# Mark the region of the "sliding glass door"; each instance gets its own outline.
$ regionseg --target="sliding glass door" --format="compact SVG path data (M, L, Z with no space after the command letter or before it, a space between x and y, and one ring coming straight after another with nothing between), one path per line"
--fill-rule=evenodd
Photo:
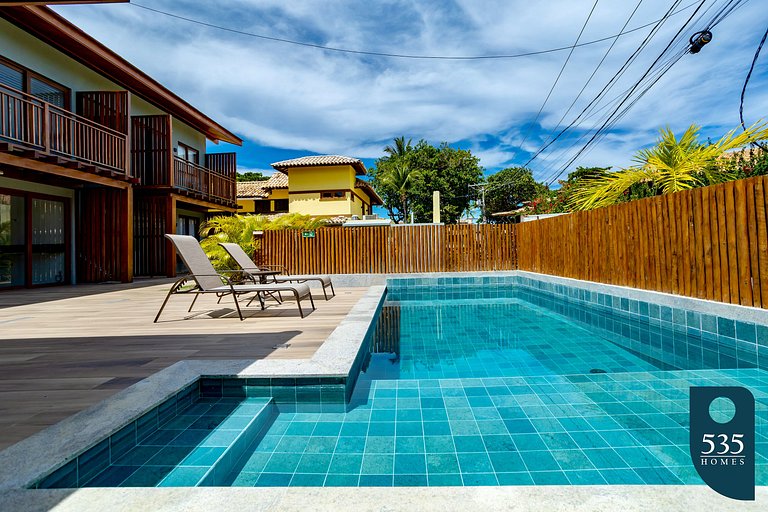
M17 195L0 193L0 288L23 286L26 284L26 216L25 197Z
M66 199L39 196L31 193L0 190L0 288L56 284L68 283L68 232L67 228L68 210L68 203Z
M31 214L32 285L53 284L65 283L66 265L65 204L62 200L32 199Z

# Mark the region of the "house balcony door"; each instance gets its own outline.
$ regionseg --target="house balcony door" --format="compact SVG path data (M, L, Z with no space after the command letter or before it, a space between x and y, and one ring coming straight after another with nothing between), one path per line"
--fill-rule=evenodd
M31 198L31 285L62 284L66 282L66 227L65 223L66 213L64 201L36 198Z
M29 193L10 191L0 191L0 289L5 288L69 283L68 258L67 200L62 199L37 196Z

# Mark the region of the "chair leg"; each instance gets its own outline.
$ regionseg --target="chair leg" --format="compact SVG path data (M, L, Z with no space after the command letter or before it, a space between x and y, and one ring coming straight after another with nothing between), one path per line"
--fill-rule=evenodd
M335 297L335 290L334 290L332 282L329 285L331 289L332 293L332 296Z
M304 314L301 305L300 297L298 291L295 291L294 289L294 295L296 299L298 308L300 313L300 317L303 318L304 318L305 315Z
M308 296L310 300L310 301L313 311L316 310L316 309L313 298L311 292L310 292Z
M200 294L195 294L195 295L191 304L188 310L188 312L191 312L194 305L199 295Z
M326 301L330 299L329 298L327 294L325 285L324 285L321 280L321 286L324 296L324 297Z
M239 304L236 293L232 293L233 298L240 320L242 321L244 320Z
M158 320L171 295L173 294L175 290L175 286L171 288L171 289L166 296L162 304L160 309L157 314L153 322L153 323L157 323Z

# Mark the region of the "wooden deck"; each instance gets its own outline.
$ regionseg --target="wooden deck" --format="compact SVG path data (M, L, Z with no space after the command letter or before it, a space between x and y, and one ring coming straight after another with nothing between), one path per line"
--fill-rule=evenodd
M326 302L319 291L313 289L317 310L302 319L291 300L279 305L271 301L263 312L256 306L245 310L246 320L241 322L237 317L230 297L217 306L215 296L200 296L192 313L186 313L192 297L173 296L157 325L152 321L170 285L168 280L148 280L126 285L90 285L0 292L0 449L16 442L104 399L157 371L184 359L216 359L309 358L364 293L366 288L339 289L336 297Z

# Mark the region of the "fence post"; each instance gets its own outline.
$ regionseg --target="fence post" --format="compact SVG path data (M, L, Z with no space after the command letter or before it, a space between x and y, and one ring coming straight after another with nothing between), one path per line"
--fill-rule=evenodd
M253 259L254 263L258 266L264 265L264 242L263 244L264 236L264 231L253 231L253 242L254 246Z

